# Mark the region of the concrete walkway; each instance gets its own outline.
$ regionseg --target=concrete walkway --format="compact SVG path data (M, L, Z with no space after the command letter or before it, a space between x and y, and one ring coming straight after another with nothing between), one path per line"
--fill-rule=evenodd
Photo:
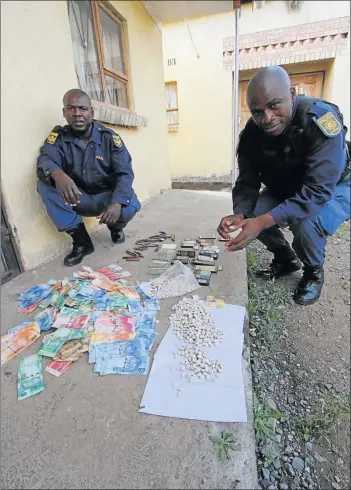
M253 427L251 382L248 364L244 360L243 365L249 424L223 424L167 418L137 413L148 377L128 376L101 376L94 374L85 357L73 365L62 377L56 378L45 372L45 392L17 403L17 371L20 359L16 358L2 366L1 415L1 488L100 489L257 489L255 450ZM126 248L139 238L149 236L159 231L175 232L177 244L183 238L215 231L221 217L231 212L230 193L197 192L173 190L150 200L127 229L127 244L110 247L110 237L105 227L93 238L97 251L85 259L84 264L97 268L116 262L122 257ZM209 288L202 288L198 294L203 297L209 294L222 298L227 302L247 306L247 286L245 252L230 255L222 253L219 260L224 270L212 279ZM29 271L2 287L2 333L28 318L16 313L16 293L52 278L62 279L69 271L62 266L62 257L35 271ZM223 430L232 432L240 448L228 462L220 462L209 436L216 435ZM152 252L148 250L144 259L138 263L121 262L134 278L147 279L147 270ZM158 328L158 344L168 327L170 308L179 300L162 300ZM38 341L25 352L26 356L38 351ZM48 362L44 359L44 368Z

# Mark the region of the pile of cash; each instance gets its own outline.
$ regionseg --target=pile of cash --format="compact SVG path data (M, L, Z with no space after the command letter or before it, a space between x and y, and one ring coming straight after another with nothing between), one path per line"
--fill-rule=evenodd
M60 281L52 279L46 283L35 286L19 295L18 311L28 315L34 313L33 321L23 323L11 329L1 339L1 365L13 358L39 339L42 333L41 344L37 353L21 359L18 374L18 399L22 400L44 390L43 358L50 358L50 362L46 367L45 371L57 377L63 375L73 363L83 357L85 352L89 353L88 363L94 363L94 371L101 375L118 374L145 375L149 368L149 355L157 335L155 331L156 317L160 308L158 300L145 294L139 286L127 280L130 274L115 263L97 271L85 267Z

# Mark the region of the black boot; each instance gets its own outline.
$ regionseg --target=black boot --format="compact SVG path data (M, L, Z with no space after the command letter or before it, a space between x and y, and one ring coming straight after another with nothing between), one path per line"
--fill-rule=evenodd
M111 235L112 242L116 244L120 244L124 242L125 242L125 236L124 231L116 228L110 227L109 228Z
M65 257L64 262L64 266L73 266L79 264L85 256L90 254L94 252L94 247L90 237L83 222L78 227L72 230L66 231L71 237L73 241L73 248L71 252Z
M299 270L303 267L301 263L290 247L278 248L274 252L274 257L268 269L257 271L257 276L264 279L271 280L291 273Z
M322 289L324 281L324 272L323 265L313 267L305 265L303 277L300 282L294 294L294 300L297 304L302 305L309 305L317 302L321 294Z

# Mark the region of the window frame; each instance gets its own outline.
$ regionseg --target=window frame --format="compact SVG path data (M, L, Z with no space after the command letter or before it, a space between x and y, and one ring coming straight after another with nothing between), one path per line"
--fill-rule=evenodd
M90 0L92 11L93 23L97 49L97 54L99 65L99 71L104 100L102 103L105 104L111 105L108 101L106 88L105 75L115 79L126 84L127 95L127 108L113 104L113 107L117 107L124 110L131 110L131 103L127 59L125 45L125 23L120 19L100 0ZM126 74L119 73L105 67L105 58L102 35L102 28L99 13L99 7L118 24L120 25L121 33L121 46L123 62Z
M176 106L176 108L167 108L166 106L166 112L178 112L178 122L174 123L168 123L168 127L175 127L179 126L179 113L178 94L178 88L177 81L176 81L172 80L174 81L169 81L165 82L165 86L171 86L171 85L175 86Z

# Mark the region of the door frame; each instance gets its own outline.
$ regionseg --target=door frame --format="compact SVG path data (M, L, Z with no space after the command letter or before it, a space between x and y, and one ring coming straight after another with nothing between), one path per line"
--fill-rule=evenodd
M10 243L12 247L14 255L15 260L17 264L18 270L18 274L12 278L11 276L3 278L0 278L1 282L1 286L15 277L25 272L24 265L23 267L23 262L19 248L16 240L14 231L10 223L7 212L6 205L4 201L3 195L1 195L1 211L5 226L7 229L9 235Z

